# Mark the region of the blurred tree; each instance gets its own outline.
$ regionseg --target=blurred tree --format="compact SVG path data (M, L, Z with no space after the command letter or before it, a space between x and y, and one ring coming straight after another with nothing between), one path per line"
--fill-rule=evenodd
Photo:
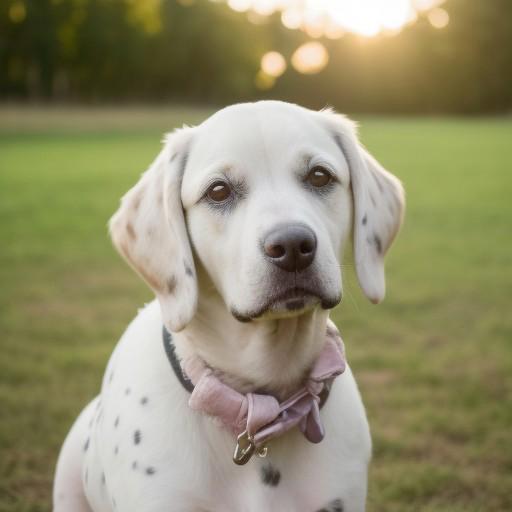
M259 97L277 97L316 107L332 104L346 111L418 112L498 112L512 110L512 2L508 0L447 0L443 6L450 14L450 23L445 28L435 29L422 14L417 23L407 27L399 35L370 38L348 35L338 40L322 40L330 55L329 65L317 75L301 75L290 67L269 91L259 91L254 84L261 56L269 50L278 50L289 59L294 50L309 38L302 32L284 28L277 14L250 24L247 15L230 10L224 3L194 0L0 0L0 99L15 99L94 101L159 101L166 100L226 103Z

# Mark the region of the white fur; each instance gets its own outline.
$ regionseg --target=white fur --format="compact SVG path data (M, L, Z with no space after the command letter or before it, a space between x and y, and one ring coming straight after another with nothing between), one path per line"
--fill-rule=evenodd
M188 397L169 365L162 343L162 324L172 331L177 353L183 360L197 354L218 371L224 381L242 392L263 388L283 399L295 389L321 349L328 316L319 297L331 300L342 295L340 259L351 229L354 237L355 260L361 286L372 302L384 298L383 257L401 224L404 194L398 181L378 165L358 143L352 123L330 111L316 112L280 102L262 102L225 108L195 128L186 128L169 136L160 155L122 202L110 225L115 246L155 291L158 300L143 308L123 335L108 364L100 395L81 414L64 443L57 469L54 493L54 512L92 512L244 511L315 512L340 499L345 511L364 511L371 442L364 409L350 368L337 379L321 414L327 437L316 446L294 430L271 442L267 459L253 458L245 467L236 466L231 459L235 442L230 434L207 417L188 409ZM272 226L297 222L308 226L318 238L316 258L307 272L280 275L262 255L261 240ZM234 318L232 311L245 314L259 309L278 288L313 284L319 295L306 296L302 310L290 312L279 302L247 324ZM222 176L243 184L244 193L228 212L212 208L203 197L209 183ZM331 170L340 181L322 196L302 185L303 167L321 164ZM261 468L269 463L282 475L277 487L262 483Z

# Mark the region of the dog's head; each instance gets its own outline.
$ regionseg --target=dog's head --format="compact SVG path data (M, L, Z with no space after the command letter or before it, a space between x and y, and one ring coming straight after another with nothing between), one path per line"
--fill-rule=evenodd
M198 297L196 264L203 268L233 315L241 321L295 315L314 307L333 308L342 298L340 260L346 240L352 230L356 270L362 290L372 302L379 302L385 294L384 257L401 224L404 203L403 190L398 180L382 168L358 142L354 126L349 120L330 111L315 112L293 105L273 101L237 105L221 110L197 127L178 130L166 138L164 148L150 168L124 197L110 224L113 241L120 252L154 290L160 302L166 327L174 331L182 330L195 314Z

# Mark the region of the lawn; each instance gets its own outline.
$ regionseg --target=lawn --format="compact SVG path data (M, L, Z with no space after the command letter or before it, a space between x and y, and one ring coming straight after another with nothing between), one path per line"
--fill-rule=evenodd
M408 201L406 223L387 261L388 294L384 303L374 307L363 299L349 261L345 278L349 294L333 314L343 333L349 359L365 400L374 439L374 460L371 468L368 511L512 511L512 205L512 119L359 118L364 144L405 183ZM120 198L158 151L161 133L175 126L199 121L210 112L198 109L40 109L1 107L0 118L0 511L49 511L53 471L59 447L74 417L88 400L96 394L107 358L127 323L151 294L113 251L105 227Z

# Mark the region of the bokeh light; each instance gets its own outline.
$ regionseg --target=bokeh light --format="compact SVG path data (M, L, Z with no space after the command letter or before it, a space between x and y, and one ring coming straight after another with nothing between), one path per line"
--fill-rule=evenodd
M244 12L250 9L252 5L252 0L228 0L228 4L230 8L236 11L240 12Z
M436 8L428 13L428 17L429 21L434 28L442 29L448 25L449 21L449 15L447 11L441 8Z
M20 23L24 21L26 16L26 8L24 2L18 0L11 4L8 11L10 19L12 23Z
M433 27L442 28L449 24L449 14L440 6L445 0L225 0L231 9L240 12L246 12L249 21L257 24L264 23L268 16L279 11L282 25L291 30L301 30L314 40L325 38L333 40L341 38L348 32L364 37L374 37L381 34L396 35L407 25L417 20L420 13L424 13ZM328 63L329 56L325 46L318 41L310 41L297 48L291 58L291 64L299 73L312 74L322 71ZM286 71L287 63L283 55L275 51L270 51L263 55L261 61L261 68L255 78L258 89L265 90L273 87L277 78Z
M291 60L293 67L299 72L305 74L312 74L317 73L325 67L329 59L327 51L321 43L315 41L309 42L302 45L293 53Z
M271 51L264 54L261 60L261 68L263 72L272 77L278 77L282 75L286 69L286 61L283 56L283 55L275 51Z
M290 29L299 29L302 24L302 15L299 9L293 7L283 11L281 15L281 20L284 26Z
M275 6L276 2L279 3L279 0L252 0L252 4L251 8L258 14L262 16L268 16L275 12L276 8Z

